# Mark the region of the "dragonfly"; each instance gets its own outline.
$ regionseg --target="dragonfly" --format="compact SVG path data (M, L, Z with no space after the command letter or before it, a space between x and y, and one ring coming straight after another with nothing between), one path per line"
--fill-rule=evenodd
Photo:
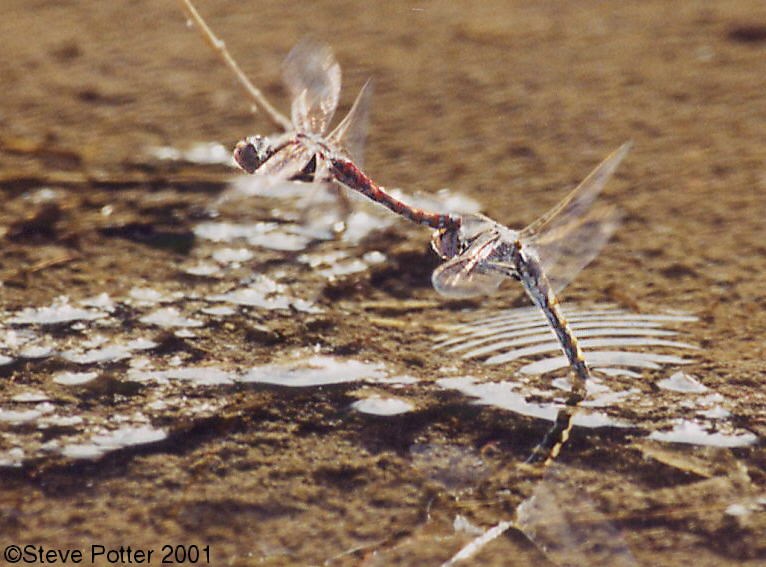
M370 80L363 86L348 113L333 129L329 129L340 99L341 83L341 69L330 47L319 42L303 40L289 53L283 65L283 82L291 98L291 114L289 119L279 112L247 78L220 40L215 36L189 0L180 0L182 6L208 42L230 68L252 99L282 131L272 136L257 135L248 137L237 143L233 153L234 160L244 172L265 176L274 180L290 180L344 186L360 193L410 221L436 229L458 227L461 217L452 214L430 212L407 204L391 195L361 170L361 157L364 143L372 89ZM351 209L344 203L344 213L348 214Z
M616 206L609 204L594 205L595 200L631 147L627 142L601 162L580 184L555 206L525 228L513 230L483 215L464 215L459 227L438 229L433 235L432 247L446 261L433 272L432 283L437 292L451 297L468 297L491 294L508 278L518 280L534 304L542 310L575 374L571 404L583 399L590 370L577 340L561 311L557 295L581 270L595 258L620 223L620 214Z

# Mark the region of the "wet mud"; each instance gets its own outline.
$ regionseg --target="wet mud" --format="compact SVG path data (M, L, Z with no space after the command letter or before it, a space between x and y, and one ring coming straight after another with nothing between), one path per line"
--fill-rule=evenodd
M341 115L370 75L375 87L363 166L373 178L432 208L485 213L521 228L552 206L612 150L631 139L634 147L600 198L623 210L623 223L601 254L562 294L562 301L597 376L560 457L546 470L525 463L567 397L567 371L552 337L513 281L491 297L457 301L438 297L429 278L438 261L428 246L430 233L354 196L345 233L334 233L339 203L332 193L300 182L270 185L232 169L229 150L244 136L272 131L174 4L143 1L120 4L7 0L0 27L5 53L0 62L0 195L0 543L89 550L91 545L151 550L158 564L163 544L208 546L212 565L423 565L462 564L501 565L766 565L765 343L766 201L766 7L760 2L602 4L485 2L466 8L453 3L228 3L200 0L198 7L252 79L282 111L289 110L279 65L292 46L307 35L331 44L344 72Z

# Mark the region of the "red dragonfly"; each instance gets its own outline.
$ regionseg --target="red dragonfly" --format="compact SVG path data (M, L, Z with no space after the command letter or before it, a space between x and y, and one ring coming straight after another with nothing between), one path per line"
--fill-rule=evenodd
M336 109L340 95L341 75L340 67L328 46L303 41L291 51L284 64L283 79L292 99L291 112L291 128L273 139L262 136L250 137L238 143L234 152L235 160L243 170L277 179L299 180L309 182L338 183L355 190L411 221L434 228L453 227L459 225L459 217L446 214L431 213L408 205L392 196L370 179L355 163L361 156L370 97L369 81L363 87L348 114L331 132L326 132Z
M270 137L258 135L247 138L238 143L234 151L234 159L243 170L278 180L294 180L342 185L357 191L411 221L437 229L459 227L460 217L456 215L434 213L410 206L388 193L371 179L355 164L360 162L369 107L371 89L368 81L361 90L349 112L332 131L328 130L339 101L341 84L341 69L330 48L323 44L305 41L299 44L290 52L283 65L283 81L291 97L291 119L287 118L276 110L247 78L225 48L224 43L214 35L189 0L180 0L185 11L197 24L204 37L232 70L258 107L263 108L271 120L283 129L282 133Z

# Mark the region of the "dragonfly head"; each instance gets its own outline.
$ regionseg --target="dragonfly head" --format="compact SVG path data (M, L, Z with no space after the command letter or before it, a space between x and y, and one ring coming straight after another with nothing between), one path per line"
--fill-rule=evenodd
M504 228L490 218L480 214L461 215L460 225L436 230L432 237L431 244L433 249L444 261L464 253L480 238L485 238L490 235L497 234L499 230Z
M435 231L432 236L431 245L434 251L444 260L450 259L464 251L465 247L465 241L460 237L460 228L443 228Z
M254 136L238 142L235 148L233 156L237 164L245 171L249 173L254 173L273 153L273 147L269 138L262 136Z

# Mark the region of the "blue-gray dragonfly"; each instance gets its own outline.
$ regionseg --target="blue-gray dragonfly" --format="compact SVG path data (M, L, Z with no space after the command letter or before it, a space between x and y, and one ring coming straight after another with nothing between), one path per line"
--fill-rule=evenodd
M463 215L460 227L437 230L432 239L433 248L446 262L434 271L431 282L440 294L456 297L468 297L493 293L506 278L519 280L533 303L543 311L575 374L573 393L578 401L585 395L585 383L591 374L576 338L563 315L556 295L589 263L595 258L618 226L620 215L616 206L608 204L593 205L595 200L630 148L630 143L626 143L605 159L580 185L549 211L522 230L513 230L483 215Z

